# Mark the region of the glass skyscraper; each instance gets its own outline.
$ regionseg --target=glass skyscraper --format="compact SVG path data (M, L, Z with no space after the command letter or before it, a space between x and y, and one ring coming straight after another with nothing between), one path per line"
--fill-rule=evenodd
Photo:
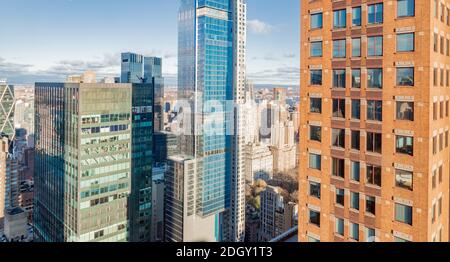
M128 52L121 54L121 83L145 83L152 84L152 88L154 91L154 100L155 104L154 109L155 114L154 119L154 130L155 132L163 130L162 109L162 105L164 94L164 79L162 75L162 58L154 57L148 57L138 54Z
M35 233L38 241L59 242L77 242L100 241L105 242L128 241L145 241L150 238L151 182L153 118L153 92L151 86L146 84L54 83L35 83L35 132L36 136L35 169L35 202L34 217Z
M8 136L11 140L11 142L15 135L14 120L14 109L15 105L14 90L13 86L7 84L6 80L0 79L0 135L4 135Z
M190 195L189 191L193 189L194 206L190 205L191 199L185 199L184 204L189 206L186 216L196 216L214 225L204 225L205 230L212 229L210 240L220 241L229 239L225 226L229 224L225 215L231 204L232 180L234 173L234 130L233 103L236 99L236 55L238 48L238 42L235 33L239 28L236 20L236 9L242 1L238 0L182 0L179 15L178 90L178 98L184 105L180 125L183 129L180 139L181 155L187 164L192 162L191 158L195 160L195 173L183 178L188 181L192 180L195 185L184 190ZM172 239L197 239L191 236L184 236L180 238L172 237ZM178 156L172 160L179 165L183 162ZM178 181L176 172L168 170L174 177L173 181ZM168 203L169 221L171 210L175 205ZM171 192L171 186L176 186L169 183L167 192Z

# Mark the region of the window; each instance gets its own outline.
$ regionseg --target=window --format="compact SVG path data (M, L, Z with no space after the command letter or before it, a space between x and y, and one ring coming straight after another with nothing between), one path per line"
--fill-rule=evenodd
M412 67L407 67L403 68L397 68L397 86L414 86L414 68Z
M311 29L317 29L322 28L323 24L323 14L321 13L314 13L316 14L311 14L311 23L310 25Z
M435 223L436 219L436 206L435 202L432 206L432 209L431 216L432 214L431 219L432 223Z
M401 101L397 101L396 104L396 118L397 120L401 120L414 121L414 102Z
M432 150L433 154L437 154L437 136L436 136L434 138L433 136L432 144L432 148L433 146Z
M322 109L322 99L320 98L310 98L310 112L313 113L321 113Z
M317 154L314 154L310 153L309 158L309 165L311 169L320 170L321 170L321 156Z
M433 8L434 13L434 17L437 18L438 18L438 0L434 0L434 10Z
M446 131L445 134L445 147L447 148L449 145L449 131Z
M443 165L439 166L439 183L442 183L443 181L443 166L441 166Z
M437 120L438 116L438 107L437 102L434 102L433 105L433 120Z
M332 158L332 175L336 177L339 177L344 178L345 176L344 170L345 168L345 163L344 159Z
M369 5L368 8L368 24L374 24L383 23L383 4L381 3L377 4Z
M377 166L368 165L367 167L366 180L367 184L381 187L381 167Z
M361 7L353 7L352 10L352 26L361 26Z
M333 70L333 88L345 88L346 86L346 70L344 69L340 69L338 70Z
M413 173L409 171L398 169L395 170L396 183L396 187L402 188L405 189L412 191L413 189Z
M322 57L323 52L322 49L322 41L317 41L315 42L311 42L310 52L310 56L313 57Z
M441 7L440 18L441 22L444 22L444 15L445 11L445 7L441 2Z
M450 10L448 7L446 10L447 15L446 18L446 23L449 27L450 23Z
M360 180L360 162L351 161L351 180L354 181L359 182Z
M350 238L354 240L359 241L359 224L353 223L351 223L350 226L349 235L350 233Z
M352 41L352 57L360 57L361 55L361 38L353 38Z
M333 40L333 58L345 58L346 56L346 40L344 39L340 39L342 40Z
M378 133L368 132L367 135L367 151L370 152L381 154L382 152L382 134Z
M359 120L360 118L360 100L358 99L352 99L352 119L356 119Z
M412 207L410 206L405 205L397 203L395 205L395 220L399 222L406 223L404 224L412 225Z
M356 192L351 192L350 195L350 208L357 210L359 210L359 208L360 194Z
M375 229L371 228L366 228L366 241L369 242L376 242L376 233Z
M339 236L344 236L344 220L340 218L336 218L336 234L341 235Z
M383 73L381 68L376 68L378 69L369 69L367 70L368 74L368 88L376 88L380 89L382 88L383 78Z
M441 36L440 39L440 53L443 54L444 54L445 49L444 44L444 37Z
M448 39L446 39L446 56L449 56L450 54L450 40Z
M322 128L319 126L310 126L310 140L315 141L321 142L321 132Z
M382 101L376 100L368 100L367 103L367 119L373 121L382 121Z
M415 40L414 33L405 33L403 34L398 34L397 37L397 52L407 52L414 51L414 42Z
M440 86L443 87L444 85L444 69L441 69L440 72Z
M360 148L360 131L356 131L352 130L351 133L351 149L358 150L359 152Z
M333 114L332 116L336 118L345 118L345 99L333 99Z
M445 116L448 117L449 117L449 101L446 101L445 104L446 104L445 107Z
M415 0L398 0L397 3L397 17L405 17L414 16L415 14Z
M104 230L101 230L94 233L94 238L96 239L104 236Z
M321 197L321 187L320 183L312 182L310 182L310 196L314 197L318 199L322 198Z
M316 70L311 70L310 73L310 84L313 85L322 85L322 70L320 69Z
M437 185L437 177L436 179L437 175L437 170L433 170L432 175L432 189L435 189Z
M361 70L359 69L352 69L352 88L361 88Z
M332 145L335 147L345 148L345 129L332 129Z
M344 189L336 188L336 204L339 205L344 206L345 193Z
M442 208L443 200L441 196L438 201L438 216L440 217L442 214Z
M320 212L314 211L315 210L310 210L309 213L309 221L310 223L315 225L319 227L320 227Z
M396 153L404 154L408 155L413 156L413 137L396 135Z
M433 44L433 48L434 52L438 52L438 34L436 33L434 33Z
M383 54L383 37L381 36L370 36L372 37L368 37L368 56L382 56Z
M433 85L436 86L438 85L438 70L439 69L435 68L433 70Z
M439 106L440 104L439 114L440 112L440 117L441 119L444 118L444 112L445 114L444 107L444 101L440 101Z
M341 9L343 10L337 10L333 12L333 25L334 29L346 28L346 9Z
M366 196L366 213L368 213L374 215L376 214L376 198L372 196Z

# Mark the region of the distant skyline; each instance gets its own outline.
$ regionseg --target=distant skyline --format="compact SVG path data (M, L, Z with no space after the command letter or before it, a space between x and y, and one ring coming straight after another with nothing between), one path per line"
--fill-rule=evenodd
M1 0L2 20L0 26L0 78L8 78L9 83L22 84L30 84L36 81L61 81L71 74L79 74L86 70L95 70L99 76L120 76L120 53L129 51L151 56L159 56L163 58L163 72L167 85L175 85L177 70L177 28L178 0L5 0ZM248 0L248 15L247 78L256 84L269 84L298 86L300 69L299 44L299 19L300 0Z

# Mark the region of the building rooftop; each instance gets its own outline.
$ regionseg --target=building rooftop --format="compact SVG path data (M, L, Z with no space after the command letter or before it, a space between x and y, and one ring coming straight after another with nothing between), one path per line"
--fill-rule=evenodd
M269 241L270 242L282 242L287 243L291 242L293 243L298 242L298 226L296 226L292 228L279 236Z

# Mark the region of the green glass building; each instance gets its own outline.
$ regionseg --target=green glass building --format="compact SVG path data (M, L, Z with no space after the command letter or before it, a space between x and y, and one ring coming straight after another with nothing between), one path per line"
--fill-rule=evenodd
M53 83L35 83L35 147L35 199L34 222L37 241L56 242L110 242L145 241L150 238L151 184L153 118L153 87L147 84Z

